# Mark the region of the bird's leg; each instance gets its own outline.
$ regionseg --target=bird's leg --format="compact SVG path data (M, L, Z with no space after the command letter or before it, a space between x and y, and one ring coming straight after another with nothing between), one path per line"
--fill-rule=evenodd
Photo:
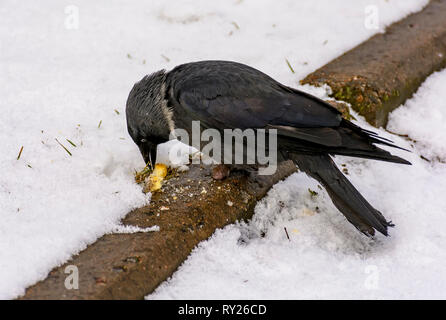
M228 177L230 173L230 167L224 164L217 164L212 170L212 175L213 179L218 180L222 180Z

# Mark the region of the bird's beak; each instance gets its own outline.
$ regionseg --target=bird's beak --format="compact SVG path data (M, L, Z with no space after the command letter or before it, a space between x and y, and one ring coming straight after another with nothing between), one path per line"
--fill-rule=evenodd
M154 165L156 160L157 146L158 145L148 142L146 142L139 145L139 149L141 153L146 165L149 164Z

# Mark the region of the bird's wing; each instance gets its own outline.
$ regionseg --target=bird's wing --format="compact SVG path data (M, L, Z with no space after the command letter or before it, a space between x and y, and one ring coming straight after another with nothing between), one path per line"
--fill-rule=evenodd
M243 65L235 64L220 64L208 68L204 65L200 66L193 64L174 70L176 81L173 86L173 95L180 104L182 108L186 109L188 114L193 114L196 120L200 120L205 127L221 128L264 128L268 125L290 126L295 128L324 127L338 127L341 121L341 115L335 108L321 100L299 91L284 86L257 70Z
M342 118L340 112L324 101L301 91L283 85L261 72L248 66L230 62L214 61L205 61L180 66L168 73L168 84L171 98L176 101L175 105L182 109L183 121L199 120L203 128L213 128L221 130L239 128L243 130L249 128L255 129L260 128L277 129L277 135L287 141L292 140L289 146L294 151L324 152L325 153L364 157L395 162L406 163L408 162L374 146L374 143L397 147L389 141L381 138L372 132L365 130Z

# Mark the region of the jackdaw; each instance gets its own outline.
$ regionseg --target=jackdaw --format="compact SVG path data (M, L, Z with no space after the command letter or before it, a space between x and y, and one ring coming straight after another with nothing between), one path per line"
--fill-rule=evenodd
M200 130L214 128L223 134L224 129L276 129L279 161L292 160L300 170L317 180L327 191L335 205L358 230L367 235L374 235L376 230L387 236L387 228L394 225L385 219L381 213L370 205L340 171L332 160L331 155L341 155L372 159L404 164L411 164L405 160L377 147L378 144L399 148L389 140L379 137L376 133L363 129L349 121L342 118L339 111L321 99L282 84L256 69L239 63L228 61L201 61L180 65L168 72L162 70L146 76L134 85L127 100L126 113L128 132L139 148L145 162L155 161L157 145L169 140L169 135L175 128L181 128L192 134L192 121L200 121Z

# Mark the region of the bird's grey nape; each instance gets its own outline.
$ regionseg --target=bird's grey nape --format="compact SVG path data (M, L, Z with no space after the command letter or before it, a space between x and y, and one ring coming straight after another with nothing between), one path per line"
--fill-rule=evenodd
M141 131L145 135L151 135L163 137L169 135L174 129L173 112L168 106L166 98L166 74L165 70L160 70L145 77L135 84L130 93L127 101L126 112L129 131Z

